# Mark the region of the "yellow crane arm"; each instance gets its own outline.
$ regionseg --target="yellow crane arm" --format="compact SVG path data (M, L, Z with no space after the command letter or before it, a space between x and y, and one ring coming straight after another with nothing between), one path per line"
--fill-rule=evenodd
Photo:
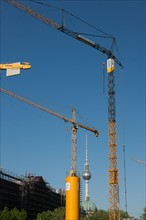
M47 108L42 106L27 99L23 97L19 96L12 92L4 89L2 88L0 88L0 92L1 92L17 99L28 104L37 108L43 111L53 115L59 118L60 118L66 122L68 122L72 124L87 130L93 132L97 138L99 136L99 132L94 128L91 128L89 127L76 122L72 119L70 119L58 113Z
M19 62L15 63L3 64L0 64L0 70L15 69L30 69L31 67L30 63L26 62L21 63Z

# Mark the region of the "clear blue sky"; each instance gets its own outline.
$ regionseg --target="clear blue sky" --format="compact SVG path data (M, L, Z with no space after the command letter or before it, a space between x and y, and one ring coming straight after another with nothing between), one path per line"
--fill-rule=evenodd
M77 121L83 124L87 124L98 129L100 134L99 138L95 138L93 134L82 129L78 129L77 140L77 170L82 173L85 161L85 137L88 132L89 163L92 176L89 186L90 197L96 204L98 209L108 209L108 134L107 127L108 119L107 108L108 104L107 87L107 73L103 93L103 72L102 63L106 61L106 56L92 48L58 31L0 0L0 6L1 20L0 63L21 62L27 61L31 63L32 69L26 71L22 70L19 76L9 78L5 76L5 71L1 71L1 87L5 88L72 119L71 107L75 107L77 111ZM120 197L120 208L125 211L125 199L123 153L123 145L126 146L127 203L129 215L140 216L146 203L146 166L133 161L132 158L146 161L145 116L145 82L146 78L145 59L145 45L146 34L145 26L146 4L145 0L113 1L42 1L66 10L111 35L116 37L119 53L115 52L124 66L122 71L116 64L116 105L117 139ZM1 93L1 167L18 174L30 173L43 176L54 188L65 188L65 177L71 166L71 125L57 118L5 95ZM60 24L61 20L60 11L27 1L20 1ZM101 33L93 31L90 27L80 22L71 16L65 14L65 24L70 28L77 31L101 35ZM95 37L91 39L106 47L110 45L110 40ZM65 131L68 126L68 132Z

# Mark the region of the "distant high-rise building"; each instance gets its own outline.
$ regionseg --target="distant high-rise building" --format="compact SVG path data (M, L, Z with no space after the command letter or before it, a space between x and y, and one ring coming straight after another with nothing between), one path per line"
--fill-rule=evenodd
M85 200L86 201L82 202L81 206L82 208L86 213L87 214L95 212L97 209L97 208L93 201L91 199L90 201L89 190L89 181L91 178L91 174L89 170L88 157L88 150L87 135L86 136L86 161L84 167L83 178L85 181Z

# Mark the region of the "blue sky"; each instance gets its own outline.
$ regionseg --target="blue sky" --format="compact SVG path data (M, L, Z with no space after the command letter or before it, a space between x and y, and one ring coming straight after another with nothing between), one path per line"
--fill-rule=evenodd
M108 209L108 133L107 128L108 118L107 109L108 105L107 86L107 77L105 77L105 83L103 87L103 70L102 63L106 61L106 56L92 48L60 32L5 3L0 1L1 22L0 63L20 62L29 61L33 67L26 71L22 70L19 76L9 78L5 76L5 71L1 71L1 87L6 89L55 111L67 117L72 118L72 107L77 109L77 122L94 127L99 130L100 136L96 139L93 134L82 129L78 129L77 138L77 170L82 174L85 161L85 137L87 132L88 136L89 164L92 175L89 186L90 197L95 203L98 209ZM146 203L146 170L143 164L136 163L133 159L146 160L145 119L145 79L146 70L145 65L145 40L146 36L145 23L146 5L144 0L132 1L42 1L59 8L63 8L73 14L105 32L116 37L119 53L115 52L124 66L122 71L117 64L115 73L116 93L117 146L119 175L120 199L120 209L125 210L124 166L123 161L123 145L126 145L127 206L129 214L137 217L141 214ZM30 173L43 176L54 188L65 188L65 177L71 166L71 124L66 123L62 120L5 95L1 93L1 162L1 167L18 174ZM60 24L61 22L61 14L59 10L27 1L20 1ZM97 30L97 32L73 17L65 14L65 23L67 27L77 31L101 35ZM109 39L92 38L95 42L107 47L111 44ZM82 180L83 190L85 184Z

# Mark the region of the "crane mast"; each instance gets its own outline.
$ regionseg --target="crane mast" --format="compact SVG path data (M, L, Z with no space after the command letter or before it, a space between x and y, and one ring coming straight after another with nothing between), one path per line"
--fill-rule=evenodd
M115 89L114 62L118 64L119 66L123 68L123 66L113 53L113 46L115 42L115 38L113 38L112 46L110 50L102 46L83 36L79 33L69 29L64 26L64 24L58 25L57 23L41 14L40 14L26 6L15 0L3 0L6 2L26 13L39 20L49 25L59 31L95 49L107 55L107 61L108 83L108 136L109 158L108 178L109 194L109 220L120 220L120 213L119 190L118 170L117 161L117 157L116 134L116 120ZM73 123L72 132L72 151L75 152L76 150L75 145L76 141L76 137L77 127L75 116L75 112L73 112L73 116L72 125ZM76 168L76 166L74 162L76 157L75 153L72 159L72 167Z
M76 118L76 111L73 107L72 111L73 115L72 119L66 117L58 113L40 105L29 100L23 97L19 96L12 92L2 88L0 88L0 92L17 99L23 102L41 110L45 112L55 116L63 120L72 124L72 169L75 173L76 171L76 140L77 128L80 127L86 130L93 132L96 137L98 137L99 133L96 129L88 127L88 126L83 125L79 123L77 123Z
M77 140L75 139L77 139L76 135L77 137L76 133L77 135L77 131L76 116L76 111L73 107L72 112L73 112L73 116L72 120L74 121L74 125L72 127L72 165L71 169L76 172L76 144Z
M120 213L119 190L118 170L117 163L117 156L116 137L116 114L115 95L115 85L114 66L114 61L110 59L107 62L107 66L109 67L110 65L110 68L107 68L108 76L108 123L108 136L109 156L109 163L108 176L109 196L109 220L119 220L120 218Z

